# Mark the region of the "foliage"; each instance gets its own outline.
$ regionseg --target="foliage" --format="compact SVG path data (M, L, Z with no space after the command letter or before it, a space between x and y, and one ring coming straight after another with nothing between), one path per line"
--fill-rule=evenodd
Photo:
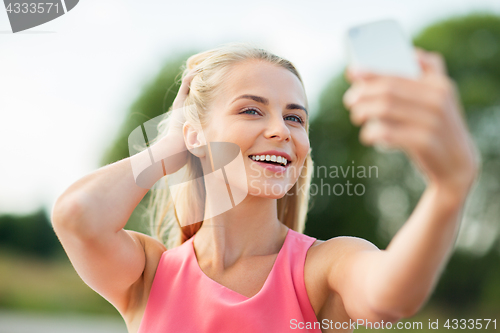
M10 215L0 215L0 251L5 252L15 252L29 255L45 259L52 258L63 255L62 249L48 219L45 211L42 209L31 214L22 216Z
M42 209L31 214L25 215L0 215L0 309L41 311L46 312L79 312L109 314L117 314L116 309L84 283L73 268L55 234L45 211Z
M32 255L0 252L0 309L46 312L65 312L103 314L119 316L117 310L107 301L85 284L77 274L71 265L67 257L56 260L44 260Z
M456 17L427 28L415 39L415 44L423 48L439 52L445 58L449 75L457 84L470 129L481 154L482 168L481 175L476 187L470 197L468 206L464 213L464 218L457 245L458 251L448 265L435 293L435 298L450 305L461 306L482 302L498 307L500 303L498 282L500 278L499 266L500 262L500 239L499 235L500 207L500 93L500 17L485 13L476 13L465 17Z

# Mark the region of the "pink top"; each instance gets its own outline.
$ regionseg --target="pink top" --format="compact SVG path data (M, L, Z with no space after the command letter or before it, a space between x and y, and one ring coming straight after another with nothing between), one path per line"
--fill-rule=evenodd
M162 255L153 282L143 318L138 333L194 332L198 333L247 332L251 333L270 332L322 332L306 292L304 277L304 268L306 253L316 239L289 229L283 245L278 254L272 269L261 290L254 297L249 298L230 289L209 278L199 267L193 245L194 236L178 247L165 251ZM313 330L299 329L306 325L317 328Z

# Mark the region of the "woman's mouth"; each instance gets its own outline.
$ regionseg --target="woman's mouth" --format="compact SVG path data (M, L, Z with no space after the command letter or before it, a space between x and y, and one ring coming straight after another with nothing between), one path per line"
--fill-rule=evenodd
M266 154L268 155L250 155L248 156L251 160L255 162L260 166L270 171L277 172L281 172L285 171L287 167L290 163L285 157L277 155L272 155Z

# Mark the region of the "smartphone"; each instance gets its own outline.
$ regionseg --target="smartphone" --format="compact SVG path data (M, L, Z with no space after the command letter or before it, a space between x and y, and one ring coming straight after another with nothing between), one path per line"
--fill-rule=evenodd
M345 42L349 66L353 69L357 69L384 75L393 75L413 79L417 79L421 74L421 69L412 44L399 23L393 19L384 19L350 27L345 34ZM373 147L380 152L396 152L398 149L389 148L381 144L377 144Z
M406 35L400 24L395 19L383 19L385 20L376 21L355 26L348 29L345 35L346 48L350 66L354 69L359 69L380 74L399 76L416 79L420 76L421 72L420 68L411 40Z

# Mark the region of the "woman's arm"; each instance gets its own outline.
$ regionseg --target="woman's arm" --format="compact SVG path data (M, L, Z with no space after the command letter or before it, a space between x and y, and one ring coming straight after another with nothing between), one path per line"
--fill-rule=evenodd
M135 234L123 229L135 208L144 196L148 190L136 185L133 177L130 158L126 158L115 163L105 166L82 178L72 185L59 197L54 205L52 213L52 221L55 232L76 271L85 283L111 303L123 314L129 305L127 291L141 276L144 270L146 262L144 243ZM147 150L133 156L133 158L147 160Z
M414 315L429 297L452 251L459 227L462 207L477 175L477 165L474 147L465 127L455 87L445 74L444 63L438 55L419 51L418 55L424 71L423 77L417 81L393 77L366 74L357 78L348 72L348 78L355 82L343 101L351 112L351 119L355 124L363 125L360 135L361 141L367 145L382 143L390 147L400 148L412 159L427 178L427 188L409 219L392 240L386 250L380 251L369 242L353 238L344 238L331 243L331 249L341 244L342 250L331 264L328 282L330 289L340 294L350 318L394 321ZM366 123L369 119L379 120L378 127Z
M444 267L452 251L460 224L461 214L465 193L454 193L445 188L429 185L426 189L417 206L408 220L393 238L386 250L381 253L366 254L365 262L372 267L369 267L370 277L366 282L366 288L373 291L368 294L372 299L370 303L377 304L378 310L395 316L404 317L412 316L419 310L433 290ZM375 260L371 260L372 255Z
M372 244L362 239L350 237L340 237L326 242L335 241L330 243L330 253L335 253L330 269L328 284L331 290L339 293L343 300L346 311L353 320L361 319L373 322L382 320L394 322L402 318L413 316L423 305L433 290L444 267L452 251L459 227L463 198L461 194L451 192L443 188L428 186L409 219L393 238L386 250L379 250ZM340 246L342 251L337 251Z
M114 305L123 314L129 306L130 296L133 287L141 287L141 279L145 266L148 251L164 251L166 247L154 240L145 244L145 235L123 229L132 213L149 189L142 187L146 183L151 187L163 174L153 170L145 171L148 175L142 175L143 182L142 186L137 185L133 172L132 165L151 165L150 151L145 150L137 154L101 168L75 182L59 197L53 207L52 216L53 227L69 258L77 272L84 282ZM186 163L187 153L180 126L170 128L169 133L150 147L153 156L164 158L169 157L165 166L168 174L174 172ZM177 121L182 121L182 106L189 87L191 74L183 81L173 106L172 116Z

